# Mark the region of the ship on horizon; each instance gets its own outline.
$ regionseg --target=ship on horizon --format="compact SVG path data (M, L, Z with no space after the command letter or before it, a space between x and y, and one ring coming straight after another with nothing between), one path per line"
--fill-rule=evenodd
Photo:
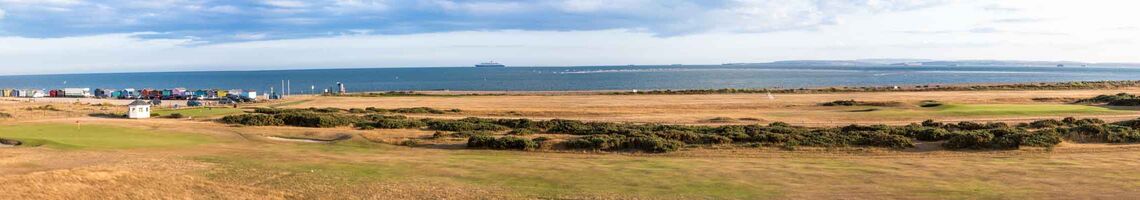
M506 67L505 65L492 61L488 62L480 63L474 66L477 67L481 67L479 68L486 67Z

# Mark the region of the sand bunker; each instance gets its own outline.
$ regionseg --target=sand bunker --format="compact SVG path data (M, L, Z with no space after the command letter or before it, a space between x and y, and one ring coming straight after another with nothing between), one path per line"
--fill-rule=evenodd
M0 138L0 147L11 147L18 146L22 145L22 142L17 140L8 139Z

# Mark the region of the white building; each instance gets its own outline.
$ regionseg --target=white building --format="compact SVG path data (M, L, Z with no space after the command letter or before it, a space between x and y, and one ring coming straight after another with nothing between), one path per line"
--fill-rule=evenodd
M150 118L151 114L151 104L145 101L141 100L136 100L128 105L129 110L128 114L128 118L133 119L143 119Z

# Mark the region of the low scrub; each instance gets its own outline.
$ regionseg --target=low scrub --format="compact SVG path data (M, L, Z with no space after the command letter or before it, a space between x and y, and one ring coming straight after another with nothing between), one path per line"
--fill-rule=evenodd
M1137 95L1126 93L1119 93L1114 95L1099 95L1095 97L1087 99L1078 100L1076 103L1097 104L1103 104L1111 106L1140 106L1140 99Z
M360 117L349 115L345 115L326 113L304 112L280 112L277 114L264 114L258 113L227 116L219 119L219 123L238 124L254 126L278 126L283 125L303 127L327 128L351 125L363 121Z
M576 149L584 149L610 151L639 151L653 153L661 153L674 151L684 146L682 142L655 137L636 137L614 136L606 136L596 135L594 136L588 136L569 140L563 143L567 148Z
M285 125L284 121L275 117L271 115L263 114L244 114L240 115L234 115L226 116L218 120L219 122L229 124L238 124L252 126L278 126Z
M467 144L467 148L483 148L490 149L513 150L532 150L538 148L538 143L532 140L517 137L509 136L498 138L486 135L477 135L469 138Z
M507 130L509 127L502 126L497 124L481 122L476 122L476 123L464 121L446 120L429 120L427 123L428 128L432 130L447 131L500 131Z
M942 142L947 149L1015 149L1028 146L1037 147L1052 147L1064 140L1079 142L1140 143L1140 119L1106 123L1102 120L1093 118L1080 119L1074 118L1039 120L1014 126L1004 123L982 123L965 121L953 123L946 123L930 120L903 126L873 125L854 125L827 128L793 126L787 123L775 122L765 125L740 125L706 126L601 122L588 122L558 119L550 120L471 118L457 119L413 119L398 115L371 114L362 116L343 113L324 113L303 109L299 111L286 111L274 109L251 114L228 116L218 120L223 123L263 126L282 125L309 127L332 127L354 125L362 129L422 129L438 131L434 138L450 137L469 138L469 146L473 148L506 149L530 149L529 145L515 137L540 133L564 134L576 136L558 144L567 148L607 151L634 151L658 153L673 151L686 146L698 146L732 144L746 144L754 146L782 147L786 149L795 149L799 147L873 147L901 149L915 147L914 141ZM496 138L492 135L509 130L510 137Z

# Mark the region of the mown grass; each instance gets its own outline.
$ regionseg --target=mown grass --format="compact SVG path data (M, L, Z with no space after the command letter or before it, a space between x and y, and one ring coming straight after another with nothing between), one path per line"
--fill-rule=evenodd
M122 149L168 147L179 147L190 146L214 142L214 139L207 136L163 131L151 131L142 129L102 125L50 124L23 124L19 125L0 126L0 137L26 142L24 146L42 146L59 149Z
M1039 104L948 104L940 106L934 108L937 114L946 115L971 116L985 115L1012 116L1023 115L1062 115L1085 114L1098 114L1121 113L1126 111L1113 110L1108 108L1082 105Z
M682 160L663 158L627 158L605 159L545 158L532 153L488 151L466 151L404 154L405 152L381 159L349 160L302 156L307 158L299 159L290 157L311 154L324 154L331 150L337 155L353 157L366 155L389 154L393 152L382 150L367 152L357 152L355 144L341 148L313 147L338 145L307 144L274 148L266 152L253 152L234 155L218 155L194 158L199 161L218 164L217 168L203 172L209 178L226 181L249 182L285 189L294 188L312 188L318 186L338 186L365 185L372 183L404 183L411 180L429 180L437 183L478 186L486 189L503 190L526 196L538 198L555 198L597 196L601 197L614 196L661 198L742 199L768 199L778 197L780 193L773 185L753 182L756 177L743 177L709 171L709 166L696 167Z
M153 112L162 116L168 116L175 113L178 113L185 117L200 118L205 118L237 114L244 112L241 109L224 107L201 107L199 108L175 109L158 109Z
M903 119L919 117L964 117L987 116L1022 116L1026 117L1043 116L1061 116L1084 115L1109 114L1124 114L1136 112L1131 110L1109 108L1105 107L1082 105L1050 104L946 104L940 106L925 108L914 108L908 109L886 108L865 112L849 112L849 110L843 110L846 112L860 115L865 114L869 115L875 119Z
M298 105L313 101L313 100L309 99L311 100L304 100L294 101L279 103L268 105L268 107L275 108L280 107L284 107L289 106Z

